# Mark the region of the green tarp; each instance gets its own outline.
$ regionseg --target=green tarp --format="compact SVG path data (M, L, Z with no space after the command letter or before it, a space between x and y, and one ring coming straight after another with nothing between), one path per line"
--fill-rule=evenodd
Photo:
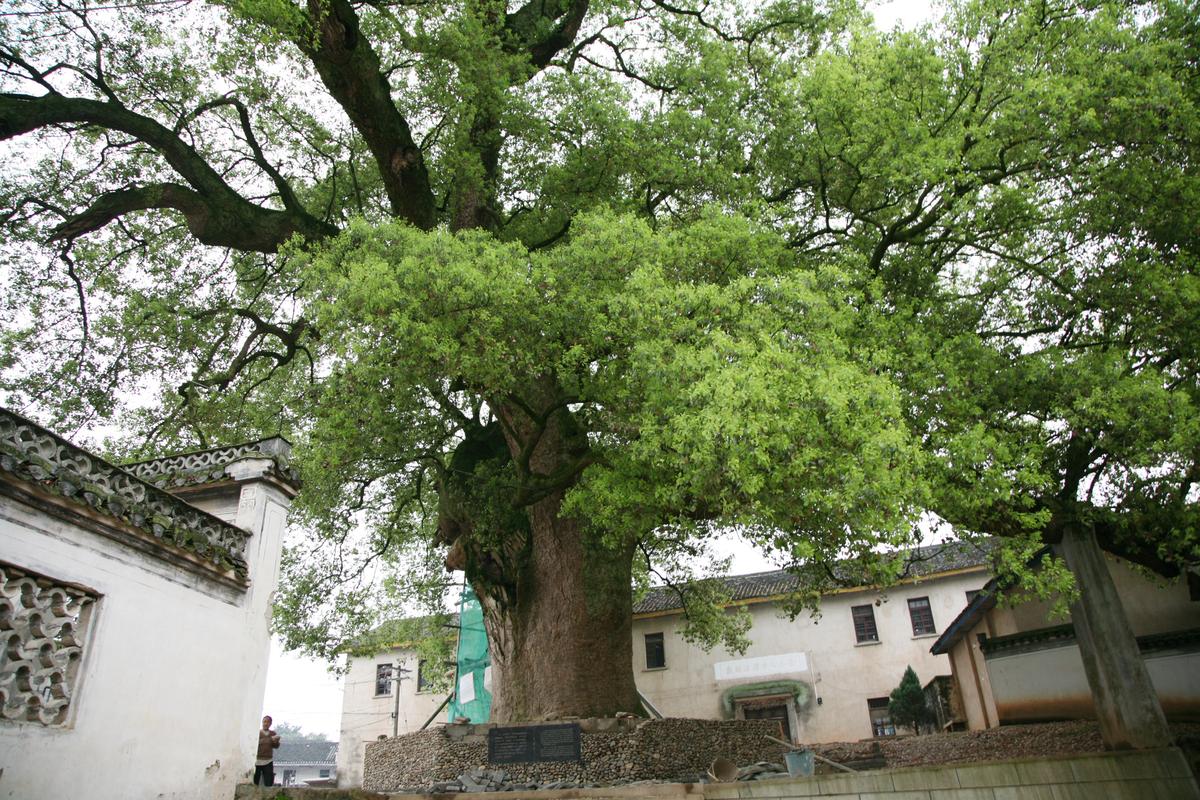
M453 722L459 718L465 718L474 724L490 721L491 692L484 686L488 680L490 661L481 605L470 587L465 586L461 597L459 611L459 631L456 664L456 675L454 697L449 706L448 721Z

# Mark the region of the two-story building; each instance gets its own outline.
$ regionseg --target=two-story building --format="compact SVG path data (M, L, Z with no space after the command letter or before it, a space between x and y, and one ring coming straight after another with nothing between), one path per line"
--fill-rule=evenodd
M751 644L744 654L735 655L718 648L708 652L682 639L683 614L669 591L657 589L635 606L634 628L635 677L640 691L664 716L710 718L776 718L786 738L799 742L843 741L895 734L887 712L888 697L910 665L923 683L951 671L947 658L928 652L931 643L989 578L987 552L969 543L921 547L912 563L911 576L886 590L853 586L823 596L818 617L803 615L790 619L780 614L779 603L796 588L796 578L784 572L767 572L727 578L733 604L745 606L752 616Z

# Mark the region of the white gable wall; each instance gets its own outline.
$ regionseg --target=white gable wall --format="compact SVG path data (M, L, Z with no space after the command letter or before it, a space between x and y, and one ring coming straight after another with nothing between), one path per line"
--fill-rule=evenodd
M248 483L203 502L212 511L254 532L245 550L253 587L246 593L215 583L155 556L145 554L11 498L0 496L0 559L59 581L82 584L102 596L93 609L67 725L56 729L25 722L0 721L0 797L21 800L176 798L227 799L252 768L269 652L270 598L275 586L288 498L272 485Z

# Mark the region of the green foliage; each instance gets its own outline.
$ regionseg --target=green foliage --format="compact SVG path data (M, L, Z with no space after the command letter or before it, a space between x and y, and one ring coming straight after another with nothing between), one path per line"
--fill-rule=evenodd
M293 725L285 721L281 721L273 724L273 729L279 735L281 739L289 741L322 742L326 741L326 735L319 733L307 733L302 731L301 726L297 725Z
M900 684L891 692L888 708L891 719L895 725L907 727L919 734L922 728L931 721L932 715L926 703L926 699L918 678L912 667L908 666L903 674Z
M1053 557L1031 572L1030 557L1071 523L1092 526L1104 546L1168 576L1200 561L1196 496L1200 343L1199 77L1193 4L953 1L934 25L880 34L855 2L675 5L610 2L511 5L233 0L201 7L135 3L126 13L41 6L0 19L0 133L6 145L0 200L0 390L3 400L67 432L115 418L132 434L107 446L119 458L280 433L295 439L305 482L296 520L312 537L290 542L275 625L291 646L330 656L371 638L399 616L439 610L445 545L463 543L473 579L507 587L532 559L531 508L543 501L581 523L591 550L635 559L639 582L667 577L689 595L688 638L737 650L745 640L745 616L727 613L705 546L729 530L807 579L788 610L814 607L833 561L850 557L866 582L894 581L904 564L879 550L913 543L920 514L931 511L962 536L1002 536L998 567L1033 596L1070 598L1070 573ZM154 185L154 201L96 221L96 205ZM162 206L165 183L186 189L188 203ZM87 101L60 119L48 110L56 99ZM60 122L27 125L30 107Z

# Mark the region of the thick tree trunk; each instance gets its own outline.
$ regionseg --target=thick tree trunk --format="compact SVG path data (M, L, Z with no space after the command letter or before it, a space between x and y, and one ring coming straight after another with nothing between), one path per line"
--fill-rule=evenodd
M613 716L617 711L636 712L639 706L632 672L631 629L631 550L616 551L589 543L578 522L558 515L562 494L555 494L530 507L530 547L523 569L514 577L515 603L509 604L489 592L489 586L475 584L485 611L493 673L492 722L549 720L569 716Z
M1170 746L1172 739L1161 706L1096 538L1090 526L1075 523L1067 526L1060 545L1061 551L1079 586L1080 596L1071 608L1076 637L1094 699L1096 712L1105 745L1111 749L1137 749Z
M610 716L618 712L636 712L639 706L632 670L632 617L631 578L633 541L606 546L584 521L562 514L563 498L590 458L588 439L572 418L551 379L545 379L528 391L541 402L511 406L493 404L503 422L472 430L458 446L439 491L439 541L449 546L447 568L464 570L482 604L492 663L492 720L500 722L538 721L573 716Z

